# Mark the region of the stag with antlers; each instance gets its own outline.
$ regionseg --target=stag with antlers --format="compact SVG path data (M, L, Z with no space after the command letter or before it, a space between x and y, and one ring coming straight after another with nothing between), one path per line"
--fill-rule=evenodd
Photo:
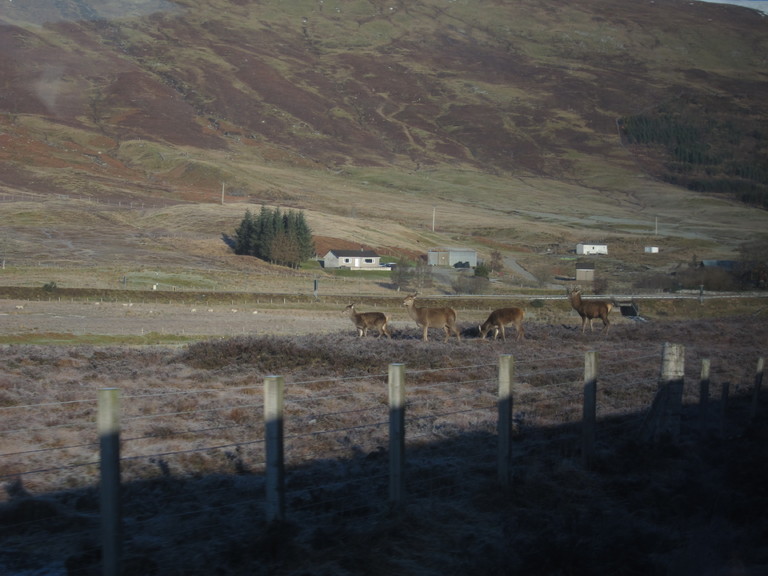
M604 331L607 335L610 326L610 322L608 316L614 305L613 301L595 300L581 300L581 288L573 288L568 291L568 298L573 308L580 316L582 320L582 333L584 333L588 322L591 331L593 331L592 321L597 318L602 320L604 327Z

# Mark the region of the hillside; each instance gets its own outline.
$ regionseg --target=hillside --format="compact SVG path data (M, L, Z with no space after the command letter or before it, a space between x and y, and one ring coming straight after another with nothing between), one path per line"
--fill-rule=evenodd
M714 126L736 126L720 143L737 141L736 157L764 159L768 93L765 62L768 45L765 18L750 10L725 5L668 1L638 3L604 0L568 2L375 2L122 1L49 3L41 1L7 3L0 18L0 215L4 220L3 257L15 267L45 266L97 275L92 267L111 265L110 278L139 267L218 268L232 264L221 237L230 233L248 206L263 203L306 209L311 228L327 242L364 244L391 255L414 255L433 245L469 244L486 256L492 248L524 260L554 245L559 252L582 240L612 241L619 254L637 253L647 241L660 244L667 254L649 265L664 271L693 257L732 258L741 242L765 234L766 214L722 195L705 195L667 184L665 153L652 143L632 143L619 132L620 120L660 111L710 117ZM525 265L554 267L535 257Z

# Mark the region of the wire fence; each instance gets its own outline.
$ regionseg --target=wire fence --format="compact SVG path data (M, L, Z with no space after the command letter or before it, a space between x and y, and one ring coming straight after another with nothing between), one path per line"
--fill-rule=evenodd
M165 208L185 203L176 200L148 199L133 199L126 197L125 199L100 197L71 194L38 194L30 192L20 192L10 193L0 192L0 203L10 203L23 202L52 204L51 203L69 201L89 204L95 207L100 206L130 210L139 210L157 208Z
M403 436L406 467L393 472L393 434L392 373L285 382L279 420L280 510L273 516L314 528L303 533L305 538L326 539L342 522L373 525L402 501L393 501L392 482L401 479L407 500L439 500L498 482L502 428L501 363L412 370L403 367L405 396ZM257 526L270 518L269 389L267 381L238 387L202 387L196 390L168 389L121 396L117 411L119 448L118 473L115 558L130 557L130 551L160 540L170 542L166 551L157 551L153 559L163 574L173 563L173 543L230 530L232 525ZM8 549L24 553L52 542L69 557L95 558L110 549L105 539L105 462L103 425L104 409L95 390L87 389L61 401L0 406L0 477L6 489L0 507L2 532L8 539ZM633 351L630 371L625 357L601 359L596 374L589 376L584 356L554 356L511 364L510 435L514 467L525 467L537 452L559 450L566 457L579 458L584 448L587 381L597 378L595 412L598 442L607 442L621 434L641 434L665 385L663 348ZM700 379L689 379L680 390L682 404L697 404L707 412L703 429L723 431L728 383L704 387L704 370ZM755 373L754 396L756 409L763 368L761 358ZM719 412L709 397L721 399Z

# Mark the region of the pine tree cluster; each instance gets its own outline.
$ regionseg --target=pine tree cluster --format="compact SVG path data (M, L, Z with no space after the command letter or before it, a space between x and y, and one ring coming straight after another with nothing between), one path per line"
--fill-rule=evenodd
M284 213L278 208L273 210L262 206L258 216L247 210L243 219L235 231L235 253L241 255L250 255L275 264L298 268L302 262L314 256L315 249L311 230L306 223L303 212L290 210Z

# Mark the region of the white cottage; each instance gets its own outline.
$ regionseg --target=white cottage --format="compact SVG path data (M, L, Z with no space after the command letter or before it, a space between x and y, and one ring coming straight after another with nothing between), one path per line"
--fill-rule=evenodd
M373 269L380 269L380 261L381 257L375 251L361 249L359 250L344 250L332 249L323 257L323 264L324 268L345 268L358 270Z

